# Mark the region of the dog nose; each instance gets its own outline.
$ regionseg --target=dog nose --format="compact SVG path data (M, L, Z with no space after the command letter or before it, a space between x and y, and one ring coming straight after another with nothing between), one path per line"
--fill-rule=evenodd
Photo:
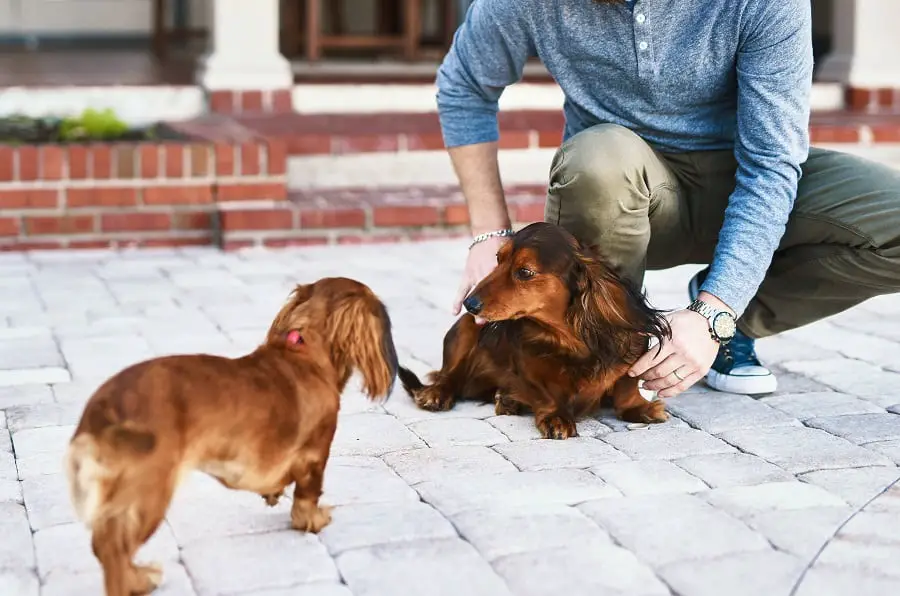
M471 295L464 300L464 306L468 312L474 315L478 315L481 311L483 307L483 303L476 295Z

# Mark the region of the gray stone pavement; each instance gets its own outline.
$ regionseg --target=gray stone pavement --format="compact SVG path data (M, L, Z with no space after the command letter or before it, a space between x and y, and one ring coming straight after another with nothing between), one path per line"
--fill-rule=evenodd
M579 423L580 438L559 442L539 440L531 417L495 417L491 407L463 403L445 414L419 411L399 389L384 406L372 406L353 388L347 392L327 473L324 501L337 506L333 523L318 536L289 531L288 502L268 510L256 495L229 491L198 473L181 486L165 523L140 555L165 562L165 595L429 596L582 595L782 596L881 595L900 594L900 485L885 490L900 473L900 296L874 300L833 319L759 343L761 355L780 370L780 392L761 399L711 392L702 385L667 403L674 418L664 425L635 429L606 415ZM369 283L389 305L402 361L421 373L439 364L442 336L454 318L448 313L466 248L462 241L429 244L316 248L231 254L207 250L0 255L0 595L9 596L98 594L101 577L84 529L74 521L61 470L61 455L88 396L103 379L127 364L156 355L200 351L237 356L254 348L292 284L338 273ZM648 287L655 305L670 308L685 305L685 284L694 267L649 274Z

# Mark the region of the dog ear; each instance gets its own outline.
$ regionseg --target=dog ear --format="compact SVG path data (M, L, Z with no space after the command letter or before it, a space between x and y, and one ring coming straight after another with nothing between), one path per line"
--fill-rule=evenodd
M399 364L392 334L392 324L386 308L376 297L366 298L355 296L347 300L334 311L333 318L331 344L347 375L354 369L359 371L363 380L363 390L371 400L386 399L391 395L398 372Z
M634 359L640 355L634 353L634 337L637 333L647 338L656 337L661 345L663 338L670 335L667 321L661 311L654 310L642 295L627 280L623 280L613 269L595 257L578 250L575 254L576 264L574 268L575 284L572 306L570 310L573 326L593 354L601 357Z
M270 343L278 338L288 330L292 313L297 307L306 302L311 298L313 290L312 284L298 284L290 293L285 303L275 317L271 325L267 334L267 338Z

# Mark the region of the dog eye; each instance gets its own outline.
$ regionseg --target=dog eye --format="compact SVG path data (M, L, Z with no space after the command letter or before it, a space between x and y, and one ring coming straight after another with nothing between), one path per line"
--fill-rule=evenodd
M534 276L535 272L529 269L525 268L521 268L516 271L516 278L521 280L525 280L530 278Z

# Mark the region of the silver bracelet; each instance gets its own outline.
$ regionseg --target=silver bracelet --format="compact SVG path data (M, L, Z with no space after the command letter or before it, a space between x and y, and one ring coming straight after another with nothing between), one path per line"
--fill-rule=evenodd
M477 244L483 242L488 239L494 237L510 237L514 235L514 230L508 228L493 231L481 234L475 237L474 238L469 246L469 250L470 249Z

